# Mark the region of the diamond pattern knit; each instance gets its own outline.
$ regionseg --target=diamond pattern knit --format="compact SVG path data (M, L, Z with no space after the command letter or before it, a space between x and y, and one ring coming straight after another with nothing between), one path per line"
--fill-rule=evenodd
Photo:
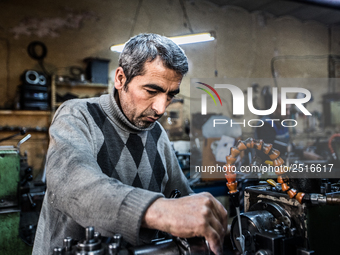
M162 132L158 122L153 129L148 132L145 141L143 142L139 134L130 133L126 142L123 141L112 124L107 117L102 111L98 104L87 103L88 110L104 136L104 142L97 156L97 161L103 172L107 175L125 183L128 182L132 187L144 188L151 191L160 192L161 190L161 184L165 174L165 169L159 153L155 148L157 148L157 143ZM129 181L123 176L120 177L116 169L124 168L128 161L131 167L131 162L135 162L135 168L129 168ZM152 169L152 175L148 178L142 175L145 168ZM143 167L139 168L140 164Z

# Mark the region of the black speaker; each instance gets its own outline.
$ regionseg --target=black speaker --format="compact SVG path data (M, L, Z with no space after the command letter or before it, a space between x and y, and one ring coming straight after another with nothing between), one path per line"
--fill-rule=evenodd
M34 70L26 70L21 77L22 80L24 84L36 85L45 86L47 85L47 80L44 74L36 71Z
M22 84L20 87L20 109L27 110L48 110L50 105L50 98L49 87L50 79L40 72L33 70L26 70L21 76Z
M110 60L106 59L92 58L87 58L83 61L88 64L87 65L85 72L86 76L86 79L93 83L106 84L104 85L108 84L108 80L109 64Z

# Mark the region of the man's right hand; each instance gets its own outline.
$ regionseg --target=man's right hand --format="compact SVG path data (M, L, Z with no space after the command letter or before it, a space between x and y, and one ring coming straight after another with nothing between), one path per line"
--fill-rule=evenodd
M210 193L202 193L175 199L170 199L160 198L153 202L147 210L142 223L142 227L160 230L182 238L188 238L198 236L205 237L209 244L212 251L216 254L222 254L223 248L223 241L227 231L228 223L228 217L227 212L220 202L215 199Z

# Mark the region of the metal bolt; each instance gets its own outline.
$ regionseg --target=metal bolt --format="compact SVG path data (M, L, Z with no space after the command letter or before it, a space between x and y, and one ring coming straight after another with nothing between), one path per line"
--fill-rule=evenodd
M117 243L111 243L110 245L109 243L108 249L109 255L113 255L117 254L118 250L119 247Z
M85 231L86 241L88 241L94 239L94 234L95 230L94 232L94 227L90 226L88 227L86 227L86 233Z
M116 234L113 236L114 242L115 243L116 243L119 248L121 244L122 235L120 234Z
M98 240L101 239L101 233L99 232L95 232L94 234L94 238Z
M66 250L67 251L71 251L72 249L72 243L73 239L71 237L67 237L63 240L63 244Z
M116 240L119 240L120 241L122 237L122 235L120 234L116 234L112 237Z
M265 250L259 250L254 254L257 255L268 255L267 251Z
M290 233L293 237L296 233L296 228L292 228L291 230L290 228Z
M56 247L55 249L54 247L53 254L54 255L62 255L62 248L58 247Z

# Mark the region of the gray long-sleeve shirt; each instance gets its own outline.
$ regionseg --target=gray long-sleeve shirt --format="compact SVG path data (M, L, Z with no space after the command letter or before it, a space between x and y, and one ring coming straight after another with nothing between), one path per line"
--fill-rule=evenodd
M147 236L148 231L141 228L141 222L146 210L154 200L164 196L168 197L173 189L179 189L184 196L192 192L179 166L166 134L160 124L156 122L147 129L139 129L129 122L116 104L113 94L108 94L98 98L70 100L62 104L56 113L50 128L50 143L47 155L46 167L47 189L40 216L32 255L51 255L55 246L62 246L63 239L68 236L80 240L84 239L84 227L92 226L104 236L111 236L116 233L120 233L126 241L134 245L138 244Z

